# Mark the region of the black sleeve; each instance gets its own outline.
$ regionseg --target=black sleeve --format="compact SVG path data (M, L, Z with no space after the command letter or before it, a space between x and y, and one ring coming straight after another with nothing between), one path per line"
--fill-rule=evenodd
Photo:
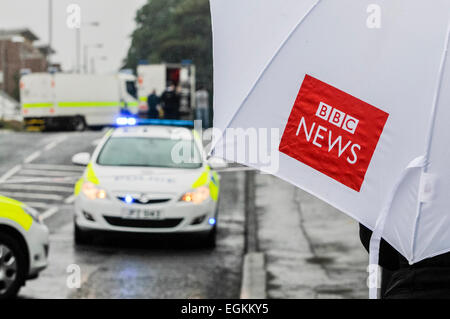
M380 251L379 262L380 266L389 270L394 271L399 269L400 265L400 259L403 257L397 251L384 240L382 239L380 247ZM372 235L372 231L360 223L360 240L365 248L369 253L370 240Z

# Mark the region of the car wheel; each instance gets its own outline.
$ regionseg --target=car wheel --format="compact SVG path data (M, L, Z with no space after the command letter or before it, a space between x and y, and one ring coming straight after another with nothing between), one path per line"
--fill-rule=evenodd
M81 229L75 224L74 229L74 241L76 245L87 245L92 244L93 240L92 233L84 231Z
M208 234L205 241L205 247L208 248L212 249L216 247L217 229L217 228L215 225L214 227Z
M15 238L7 234L0 234L0 299L7 299L16 297L21 287L25 281L27 269L26 268L26 254L21 246Z

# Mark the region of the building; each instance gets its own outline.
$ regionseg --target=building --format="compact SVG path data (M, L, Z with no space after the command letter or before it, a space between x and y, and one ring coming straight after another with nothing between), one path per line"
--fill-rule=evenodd
M48 68L47 61L47 56L48 52L55 53L52 49L47 46L35 47L34 42L39 38L28 29L20 29L0 30L0 88L15 99L19 99L19 79L22 74L33 72L46 72Z
M5 120L9 121L13 120L17 121L21 121L22 119L20 111L20 104L16 100L12 98L4 92L0 91L0 120Z

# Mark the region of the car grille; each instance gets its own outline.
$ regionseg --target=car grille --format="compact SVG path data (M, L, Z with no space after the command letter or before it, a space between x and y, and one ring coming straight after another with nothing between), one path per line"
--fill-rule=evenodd
M134 198L133 200L133 204L140 204L144 205L155 204L165 203L170 201L172 199L168 198L158 199L149 200L145 202L143 202L138 199ZM120 200L120 201L125 202L125 197L120 197L120 196L116 198Z
M120 227L141 228L173 228L177 226L181 223L183 219L175 219L153 220L144 220L126 219L118 217L114 217L104 216L104 219L111 225Z

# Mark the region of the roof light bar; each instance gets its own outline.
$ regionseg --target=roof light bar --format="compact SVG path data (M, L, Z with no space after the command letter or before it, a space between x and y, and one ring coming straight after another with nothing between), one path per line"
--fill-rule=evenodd
M134 117L129 117L121 116L123 117L118 117L116 120L116 125L119 126L126 126L149 125L172 126L185 127L194 127L194 121L182 120L157 119L138 119Z

